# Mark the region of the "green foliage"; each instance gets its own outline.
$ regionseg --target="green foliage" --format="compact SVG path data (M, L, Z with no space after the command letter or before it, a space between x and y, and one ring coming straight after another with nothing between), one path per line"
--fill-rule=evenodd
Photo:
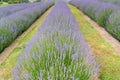
M29 0L19 0L19 3L25 3L29 2Z
M11 4L16 4L20 2L16 0L15 1L9 0L8 3Z
M0 52L4 50L3 49L11 43L13 39L14 38L10 36L13 35L9 30L4 29L0 29L0 45L3 45L1 46L0 47ZM4 44L4 42L5 42L5 43Z
M112 9L104 9L102 10L97 13L96 20L98 24L104 27L105 25L106 27L106 23L107 19L113 11Z
M106 28L109 33L110 33L116 38L120 41L120 11L115 11L117 12L112 13L109 17L107 21L107 23Z
M3 0L4 2L8 2L9 4L13 4L22 3L26 3L30 1L28 0Z

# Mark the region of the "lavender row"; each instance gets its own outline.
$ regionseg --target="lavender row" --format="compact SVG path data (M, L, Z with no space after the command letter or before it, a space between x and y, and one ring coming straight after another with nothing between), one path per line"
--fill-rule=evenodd
M117 6L113 4L101 2L100 1L88 0L75 0L77 1L72 0L70 3L75 6L81 10L90 17L94 20L100 25L102 26L111 34L117 39L120 40L120 7Z
M41 14L42 16L42 12L43 14L46 10L47 9L54 4L51 2L46 2L48 3L43 3L39 5L37 5L31 8L27 8L25 9L20 11L8 16L1 19L0 20L0 51L1 53L4 49L5 48L10 44L12 44L10 43L18 37L16 36L18 36L24 32Z
M88 46L83 37L78 25L68 7L65 2L59 1L54 8L40 27L38 33L29 41L18 60L18 64L15 67L13 71L13 80L91 80L95 79L98 75L98 66L95 61L94 58L89 51Z
M120 6L120 0L97 0L100 1L107 3L110 3Z
M11 5L6 7L0 8L0 19L7 16L12 14L18 11L20 11L27 8L32 7L36 6L34 5L39 5L43 3L38 2L40 3L27 3L17 4Z

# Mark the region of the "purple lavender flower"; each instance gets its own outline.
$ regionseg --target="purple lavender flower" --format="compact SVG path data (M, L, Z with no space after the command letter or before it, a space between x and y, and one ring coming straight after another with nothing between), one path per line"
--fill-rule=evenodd
M6 13L3 13L2 12L3 11L0 11L0 15L1 17L1 13L3 14L4 16L4 17L1 18L0 21L0 51L1 53L4 49L5 48L15 39L18 37L16 36L18 36L28 28L29 28L30 25L41 15L43 15L41 14L47 10L45 9L47 9L52 5L54 4L51 2L43 3L43 1L41 5L41 3L25 4L16 5L7 7L8 8L15 7L16 9L14 10L17 10L21 8L21 6L25 8L24 9L22 8L23 9L19 11L15 11L17 12L11 10L12 13L13 11L13 15L11 12L11 15L5 15L4 14ZM26 7L26 8L23 6L21 5L25 5Z
M115 5L111 3L107 3L102 0L75 0L77 1L73 0L69 2L71 3L69 4L71 4L79 8L80 9L86 14L94 20L100 25L105 28L106 28L107 31L111 34L117 39L120 40L120 32L119 28L120 24L119 24L120 22L119 17L120 7L117 5ZM108 1L110 0L106 0Z
M26 73L22 74L21 73L17 75L19 76L20 75L20 79L25 78L24 75L25 74L27 74L31 75L31 78L29 79L36 80L60 80L72 80L70 79L77 80L87 80L91 79L91 76L98 73L99 70L96 67L98 66L95 61L94 58L89 51L88 45L87 44L84 39L77 23L73 15L70 11L68 7L65 2L61 1L59 2L58 2L42 24L39 28L38 33L29 41L20 57L20 58L24 60L20 61L18 61L18 64L23 66L23 70L21 70L22 72L25 68ZM91 62L89 63L88 64L88 59ZM17 68L18 70L21 68ZM15 76L14 73L13 76ZM96 74L95 78L97 76ZM89 55L90 57L87 56ZM14 66L17 67L19 66ZM93 70L96 69L98 70ZM34 64L34 68L33 66Z

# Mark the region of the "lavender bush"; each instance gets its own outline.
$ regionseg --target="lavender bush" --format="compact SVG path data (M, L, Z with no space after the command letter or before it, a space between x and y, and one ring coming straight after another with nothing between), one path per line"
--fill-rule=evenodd
M67 6L65 2L60 1L60 3L59 1L43 23L39 29L37 34L29 41L18 60L18 64L15 67L13 71L13 80L92 80L96 79L97 76L98 78L98 66L95 61L88 48L88 46L84 39L77 23L74 18L74 17Z
M79 9L83 10L85 13L85 14L89 15L92 19L96 20L95 15L96 11L98 10L100 6L96 6L96 7L94 6L99 4L95 1L94 0L91 4L91 1L86 0L82 1L83 0L75 0L77 1L72 0L70 3L73 5L74 5ZM89 2L89 6L86 6L84 5L88 5Z
M120 9L119 7L112 4L100 2L101 1L87 0L75 0L77 1L72 0L70 3L78 7L79 5L79 9L81 9L83 11L89 16L93 19L100 25L104 27L105 27L106 23L106 21L111 14L116 11Z
M119 17L120 13L119 15L120 11L120 7L117 6L113 4L101 2L96 0L95 1L93 0L77 0L75 1L73 0L69 3L71 4L82 10L82 11L94 20L100 25L104 27L106 27L104 28L108 30L107 31L113 35L116 39L120 40L120 27L118 26L120 26L119 22L120 23Z
M100 25L104 27L106 26L106 22L110 15L115 11L119 10L119 8L113 5L107 4L109 5L104 4L100 5L105 7L103 8L99 8L97 12L96 13L96 22Z
M0 37L0 52L2 52L2 50L8 46L14 39L27 29L39 16L43 14L42 13L46 11L46 9L47 9L52 5L54 4L51 2L46 2L48 3L43 3L39 5L37 5L31 8L27 8L23 10L20 11L8 16L1 19L0 20L0 34L1 32Z
M120 6L120 0L97 0L100 1L107 3L110 3Z
M36 6L37 5L43 4L40 2L38 3L28 3L16 4L5 7L0 8L0 19L7 16L12 14L18 11L20 11L27 8Z
M119 11L112 13L109 18L107 22L106 28L108 32L109 32L116 38L120 41L120 11Z

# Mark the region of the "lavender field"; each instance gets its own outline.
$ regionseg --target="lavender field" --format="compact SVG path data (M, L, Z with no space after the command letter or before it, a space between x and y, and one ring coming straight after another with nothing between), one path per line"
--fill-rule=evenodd
M106 0L56 0L58 1L51 0L47 1L47 0L43 1L35 0L38 2L30 2L14 4L9 4L8 6L0 8L0 80L120 80L120 40L120 9L118 1Z
M120 7L116 5L110 3L106 3L98 1L90 0L92 1L88 0L83 0L85 1L81 0L78 0L74 1L74 0L70 2L71 4L79 8L80 9L86 14L94 20L100 25L105 28L105 29L117 39L120 41L120 28L119 26L120 20L119 21L120 17L119 19L120 14L119 13Z

